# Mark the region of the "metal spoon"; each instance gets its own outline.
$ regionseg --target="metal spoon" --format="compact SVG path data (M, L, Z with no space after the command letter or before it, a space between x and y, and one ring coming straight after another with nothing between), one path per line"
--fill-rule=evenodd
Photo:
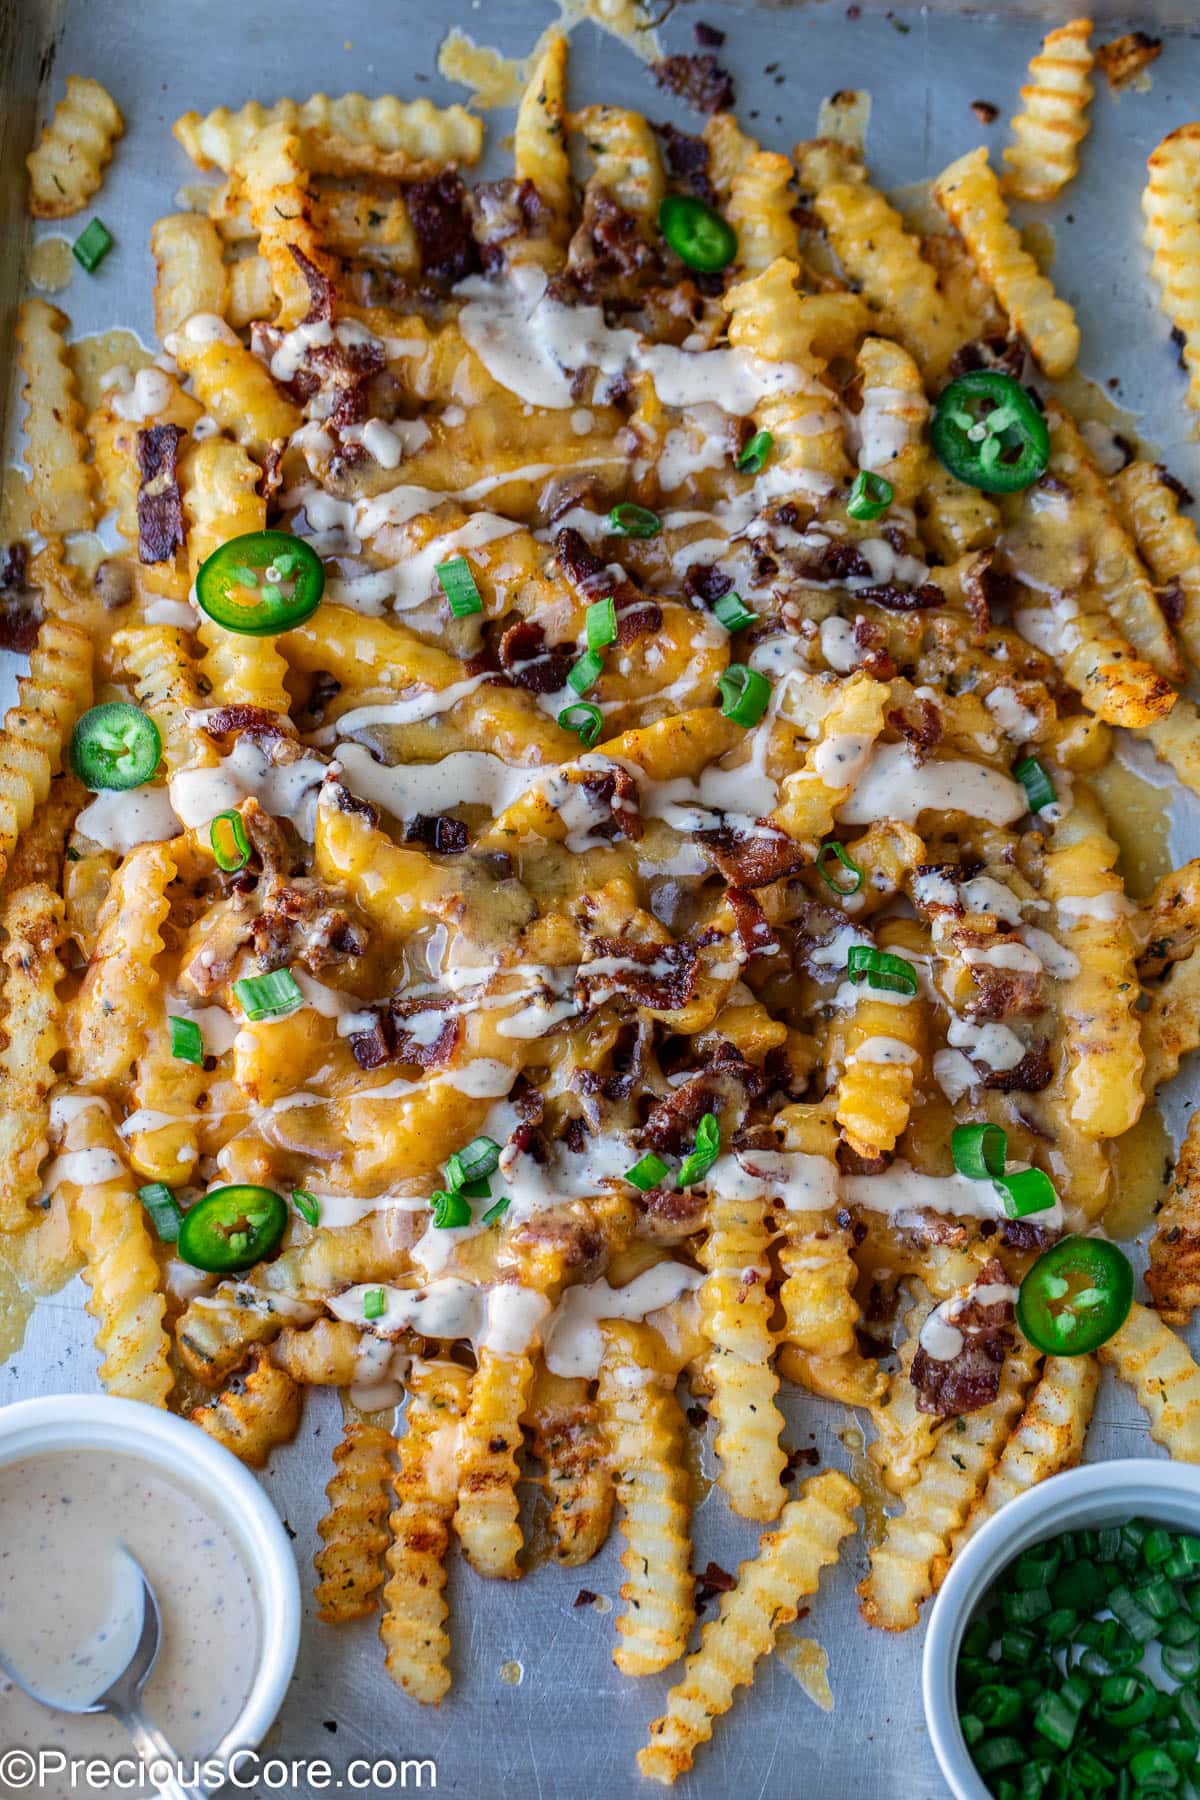
M180 1760L161 1730L147 1716L141 1708L141 1691L156 1661L161 1642L161 1621L156 1597L142 1567L124 1545L119 1548L139 1579L143 1613L137 1642L126 1668L97 1699L85 1705L70 1705L34 1690L0 1650L0 1669L38 1704L55 1711L76 1714L109 1713L124 1726L145 1763L159 1762L175 1769ZM202 1790L185 1785L167 1772L154 1783L163 1800L207 1800Z

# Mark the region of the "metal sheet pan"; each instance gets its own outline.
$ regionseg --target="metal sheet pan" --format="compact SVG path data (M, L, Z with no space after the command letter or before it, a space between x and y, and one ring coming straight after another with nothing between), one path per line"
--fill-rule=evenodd
M121 323L152 342L149 226L193 173L169 132L179 111L323 89L462 97L434 72L437 45L453 14L477 39L523 53L551 14L548 6L503 0L440 9L409 0L269 4L264 0L67 0L64 6L0 5L0 187L9 277L23 228L15 214L14 150L28 137L42 42L54 38L42 105L54 102L67 72L94 73L116 96L128 124L99 207L119 246L93 280L77 274L61 299L79 335ZM294 1686L269 1743L287 1757L430 1756L437 1761L439 1789L471 1800L498 1792L574 1799L642 1793L633 1758L670 1685L667 1678L631 1684L611 1667L612 1617L573 1603L581 1585L612 1599L620 1584L616 1540L583 1572L539 1566L518 1584L485 1584L456 1561L451 1577L454 1690L436 1713L414 1709L388 1683L371 1621L338 1633L309 1619ZM843 5L767 9L708 0L697 10L680 6L661 28L666 49L690 49L697 15L729 32L723 56L737 77L739 114L767 145L782 149L814 129L819 99L845 86L868 87L874 97L868 151L879 180L895 187L929 176L982 136L998 148L1037 29L1026 18L847 8ZM819 1712L779 1661L766 1664L679 1793L775 1800L802 1792L812 1800L929 1800L945 1792L924 1734L919 1691L920 1632L895 1639L869 1632L857 1617L853 1588L864 1563L860 1542L824 1589L809 1625L829 1651L834 1713ZM1084 371L1110 387L1185 480L1200 474L1182 405L1182 380L1147 278L1138 206L1145 156L1164 131L1192 116L1200 86L1200 38L1171 34L1148 93L1098 94L1080 178L1047 214L1057 238L1056 281L1081 316ZM0 1400L95 1386L95 1356L79 1283L37 1309L22 1353L0 1372ZM265 1480L291 1527L305 1588L339 1414L333 1395L315 1393L302 1437L275 1457ZM660 94L625 47L586 25L574 37L573 99L624 101L695 130L696 120ZM756 1540L714 1493L695 1516L696 1564L734 1568ZM1131 1399L1107 1384L1089 1443L1089 1458L1148 1453L1144 1425ZM794 1395L787 1407L792 1444L815 1444L823 1460L846 1467L842 1412ZM1179 816L1174 845L1181 854L1197 845L1196 816ZM997 103L1001 120L984 132L969 109L975 98ZM491 170L502 171L504 115L492 115ZM1175 1121L1186 1110L1187 1080L1167 1104ZM500 1670L516 1663L522 1676L515 1686ZM0 286L0 330L10 317Z

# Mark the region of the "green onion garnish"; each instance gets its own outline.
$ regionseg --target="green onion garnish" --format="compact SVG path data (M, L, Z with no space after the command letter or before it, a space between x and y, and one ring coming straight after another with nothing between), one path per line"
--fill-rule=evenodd
M171 1190L162 1182L154 1182L138 1188L138 1195L157 1232L160 1242L173 1243L177 1240L183 1219L183 1214Z
M600 655L590 648L576 663L568 673L566 682L577 694L582 695L592 687L603 672L603 661Z
M210 846L219 868L225 872L236 872L245 866L251 854L251 847L241 815L235 809L218 814L212 821L210 827Z
M661 531L661 520L655 512L634 503L626 502L613 506L608 515L609 528L615 535L638 538L651 538Z
M112 236L99 218L93 218L72 245L72 254L88 274L94 272L114 244Z
M864 945L855 945L848 951L847 974L852 983L865 978L870 987L915 996L918 991L918 978L912 964L902 957Z
M435 575L446 596L454 618L461 618L481 613L484 609L472 572L464 557L459 556L435 567Z
M319 1225L320 1209L318 1200L310 1191L296 1188L292 1191L291 1198L296 1210L309 1225L315 1228Z
M469 1199L491 1199L490 1181L485 1177L466 1181L453 1188L454 1192L460 1193Z
M720 1147L720 1132L718 1118L712 1112L704 1114L697 1129L694 1149L685 1159L679 1171L678 1182L681 1187L687 1187L701 1180L717 1159Z
M366 1321L375 1320L383 1316L386 1309L386 1300L384 1290L381 1286L367 1290L363 1297L363 1316Z
M999 1176L998 1185L1003 1191L1004 1212L1011 1218L1019 1218L1053 1207L1057 1201L1056 1191L1048 1176L1041 1169L1031 1168L1026 1170ZM1079 1306L1078 1295L1072 1304Z
M734 591L730 591L715 601L711 609L714 615L725 628L732 633L756 622L759 616L746 608L740 596Z
M168 1020L170 1035L172 1057L202 1067L204 1060L203 1038L200 1029L194 1021L170 1015Z
M816 860L816 868L823 881L838 895L845 897L856 893L862 885L864 878L863 869L852 860L841 841L828 839L821 847ZM833 855L839 864L851 874L851 882L847 884L834 877L824 866L829 854Z
M279 970L260 976L238 979L234 984L234 992L247 1019L254 1022L290 1012L303 1003L303 994L290 970Z
M747 729L753 728L760 721L770 701L771 685L765 676L743 664L735 664L728 666L718 679L722 714L732 722Z
M585 619L586 633L589 651L601 651L616 640L617 628L615 602L612 596L591 604L587 607Z
M1043 764L1035 757L1028 757L1014 767L1013 774L1025 790L1031 812L1035 813L1054 803L1057 797L1055 788Z
M624 1179L631 1183L641 1191L646 1192L660 1185L669 1173L669 1165L656 1154L652 1152L646 1154L626 1172Z
M440 1229L454 1229L469 1225L472 1220L470 1203L465 1195L457 1191L435 1190L431 1197L433 1227Z
M511 1204L511 1197L503 1196L482 1215L482 1224L489 1226L499 1223Z
M500 1146L488 1136L482 1135L472 1140L463 1150L453 1153L445 1165L447 1179L451 1188L455 1190L465 1188L467 1184L486 1179L498 1169L500 1157Z
M754 433L737 457L735 466L739 472L757 474L763 469L774 447L774 440L772 434L764 429Z
M603 716L599 708L593 704L581 701L567 706L558 714L557 723L562 728L576 733L586 748L590 748L599 740L603 727Z
M973 1123L956 1126L952 1132L951 1149L955 1169L962 1175L974 1180L997 1179L1004 1175L1007 1151L1007 1139L1005 1131L995 1123Z
M869 470L860 470L852 483L847 508L848 516L858 521L873 521L882 516L894 499L894 486L885 478Z

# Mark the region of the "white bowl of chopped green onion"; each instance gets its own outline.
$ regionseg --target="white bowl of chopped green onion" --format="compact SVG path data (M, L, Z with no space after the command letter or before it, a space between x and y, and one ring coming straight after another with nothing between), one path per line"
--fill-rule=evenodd
M1121 1800L1148 1795L1200 1796L1200 1470L1187 1465L1138 1459L1089 1465L1052 1478L1004 1506L956 1556L929 1619L923 1662L923 1697L930 1739L954 1800L1056 1800L1063 1795Z

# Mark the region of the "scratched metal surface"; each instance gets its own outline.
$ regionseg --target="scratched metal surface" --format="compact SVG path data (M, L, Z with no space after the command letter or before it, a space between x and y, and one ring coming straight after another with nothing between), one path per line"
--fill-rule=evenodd
M338 1634L309 1618L295 1682L270 1743L289 1756L432 1756L439 1789L471 1800L500 1791L573 1800L639 1792L634 1756L668 1689L668 1678L631 1684L611 1667L612 1616L572 1604L581 1584L612 1599L619 1585L616 1536L601 1557L580 1573L541 1566L518 1584L484 1584L456 1560L451 1576L454 1690L438 1712L412 1709L387 1682L371 1622ZM118 246L93 280L77 275L61 299L79 334L123 323L151 342L150 224L193 173L168 131L179 111L318 89L461 96L433 72L437 42L453 14L481 41L524 52L549 15L549 6L505 0L441 9L406 0L341 0L335 14L321 5L268 6L261 0L67 2L43 104L57 99L66 72L94 73L117 97L128 127L98 204ZM896 10L848 20L842 5L766 12L704 0L698 15L730 32L723 56L737 78L739 115L769 146L783 148L814 129L819 99L846 85L873 91L869 152L878 177L895 186L925 178L984 136L998 149L1036 31L1026 22ZM919 1692L920 1632L896 1639L868 1632L857 1617L853 1591L865 1558L858 1542L825 1587L808 1626L828 1648L835 1712L820 1713L780 1663L768 1662L680 1787L681 1796L776 1800L802 1792L812 1800L931 1800L945 1793L924 1734ZM1138 200L1145 155L1163 132L1193 115L1200 84L1200 40L1171 36L1148 95L1098 93L1080 179L1048 214L1058 238L1057 283L1081 316L1084 372L1107 381L1184 478L1200 475L1182 407L1182 382L1150 290L1139 235ZM0 1400L95 1387L95 1358L79 1282L37 1310L22 1351L0 1374ZM312 1396L302 1437L275 1457L265 1481L292 1529L305 1588L338 1414L331 1395ZM574 38L573 100L623 100L695 130L696 119L660 97L628 50L587 25ZM47 11L33 1L0 3L0 130L26 113ZM754 1528L734 1523L715 1492L695 1517L696 1565L734 1566L754 1549ZM1133 1401L1106 1383L1088 1457L1147 1454L1148 1441ZM845 1466L841 1412L794 1395L786 1405L792 1444L816 1443L823 1461ZM661 31L666 50L690 49L693 8L679 8ZM969 110L976 97L997 103L1002 121L984 133ZM7 276L22 229L10 210L3 220ZM1195 816L1177 819L1176 847L1182 855L1197 843ZM1167 1104L1174 1124L1186 1110L1187 1081ZM520 1663L519 1686L501 1680L501 1665Z

